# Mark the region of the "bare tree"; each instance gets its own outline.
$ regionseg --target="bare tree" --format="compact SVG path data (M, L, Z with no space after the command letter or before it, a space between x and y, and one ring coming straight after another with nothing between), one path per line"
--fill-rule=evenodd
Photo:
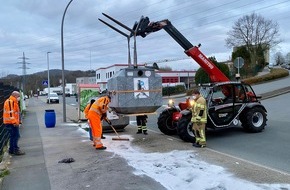
M288 52L285 57L285 64L290 64L290 52Z
M168 66L162 66L164 67L159 67L159 70L162 71L172 71L172 68Z
M6 77L9 73L4 71L1 71L0 74L0 78Z
M275 61L275 65L281 65L285 63L285 58L281 52L276 52L278 53L275 53L274 57Z
M261 16L255 13L251 13L253 14L244 16L234 23L234 25L228 33L228 37L226 40L226 44L229 48L236 47L245 46L250 54L251 60L251 64L255 64L257 60L258 49L264 52L277 45L282 41L279 38L279 29L278 23L271 20L267 20Z

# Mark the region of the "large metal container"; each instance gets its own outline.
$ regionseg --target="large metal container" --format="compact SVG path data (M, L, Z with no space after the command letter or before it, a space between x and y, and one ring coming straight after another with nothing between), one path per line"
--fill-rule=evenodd
M134 68L132 67L128 67L117 72L114 77L108 80L108 90L110 93L112 99L111 100L110 107L118 113L121 114L131 114L152 113L156 111L162 104L162 79L160 75L156 74L154 69L143 67Z

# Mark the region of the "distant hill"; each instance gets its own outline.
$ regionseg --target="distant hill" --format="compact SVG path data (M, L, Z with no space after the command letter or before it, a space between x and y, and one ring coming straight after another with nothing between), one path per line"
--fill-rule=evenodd
M0 81L4 83L4 84L11 85L20 89L24 81L25 84L25 90L27 94L30 94L31 89L32 90L34 94L39 88L39 90L43 90L47 86L43 86L42 83L45 80L47 80L47 75L48 75L47 71L41 71L43 72L39 72L32 74L27 75L24 77L25 76L13 75L9 75L5 77L0 78ZM71 71L65 70L64 72L66 83L76 83L76 78L81 77L91 77L95 76L95 72L94 70L84 71L76 70L78 71ZM51 87L53 87L61 85L62 74L62 70L58 69L51 69L49 73L50 77L50 81Z

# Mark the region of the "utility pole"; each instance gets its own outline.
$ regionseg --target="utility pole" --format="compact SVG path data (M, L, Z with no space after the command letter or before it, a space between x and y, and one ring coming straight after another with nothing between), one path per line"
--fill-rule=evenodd
M25 90L26 81L26 77L27 71L25 70L29 69L27 66L27 64L31 64L25 61L30 58L25 57L25 53L23 51L23 56L18 58L18 59L22 59L22 62L18 62L18 64L22 64L22 66L18 68L21 68L22 70L22 90L25 95L26 91L25 93L26 88Z
M49 71L50 73L49 68L49 53L50 53L52 52L47 52L47 70L48 84L48 102L50 105L50 78Z
M63 28L65 15L67 10L69 6L73 0L70 0L66 7L64 12L63 15L61 25L61 47L62 63L62 87L63 91L62 89L63 105L63 122L66 122L66 107L65 90L65 80L64 63L64 47L63 32Z

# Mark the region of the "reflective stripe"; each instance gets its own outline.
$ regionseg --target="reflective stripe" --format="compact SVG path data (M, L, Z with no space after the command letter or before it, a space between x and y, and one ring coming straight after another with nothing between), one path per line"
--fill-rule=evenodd
M96 148L102 147L103 145L101 141L101 137L93 137L94 143Z
M102 114L98 109L91 107L90 110L91 112L91 110L95 112L99 115L101 116Z
M4 121L10 121L16 119L13 117L9 117L11 118L3 118Z
M12 117L12 111L11 104L11 100L9 98L8 103L10 112L8 113L10 113L10 117Z

